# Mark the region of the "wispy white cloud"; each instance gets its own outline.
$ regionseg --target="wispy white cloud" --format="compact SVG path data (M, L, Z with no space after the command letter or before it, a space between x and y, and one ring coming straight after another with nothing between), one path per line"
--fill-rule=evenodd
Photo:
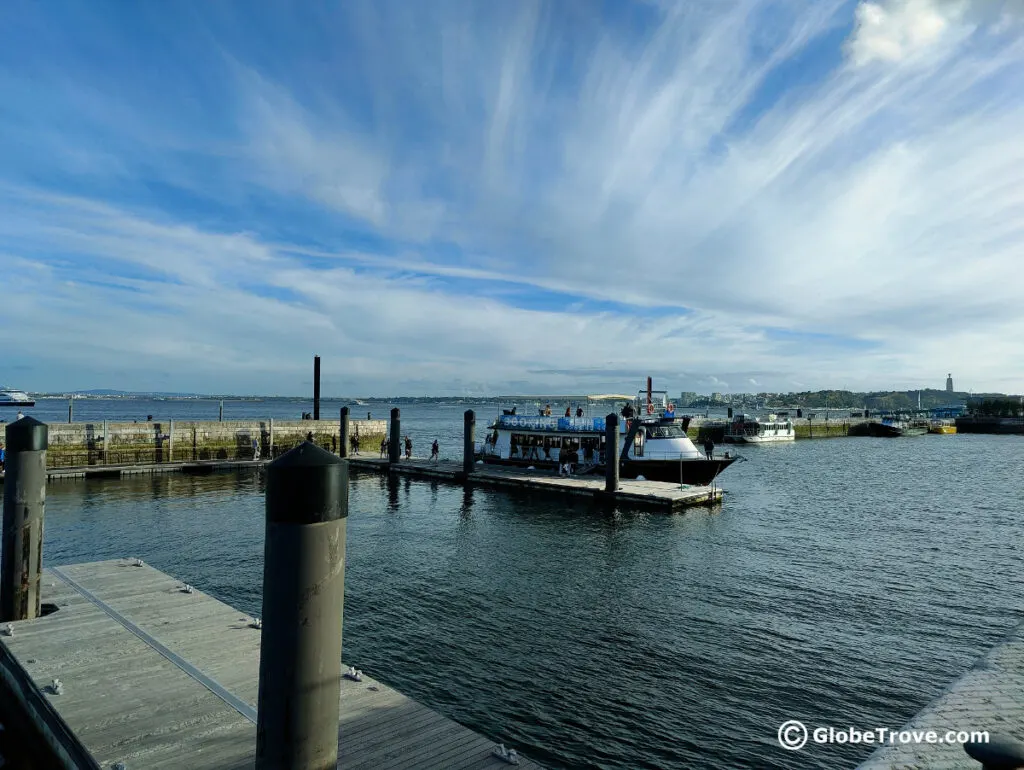
M801 383L832 387L838 371L847 385L885 386L897 371L905 386L940 380L948 370L971 372L977 388L1017 389L1023 323L1014 276L1024 250L1024 152L1018 139L1024 124L1024 35L1013 3L941 0L707 2L615 5L603 19L573 4L438 5L429 11L358 2L338 9L269 9L256 19L242 5L201 12L202 24L166 23L167 50L140 51L133 67L103 67L81 50L60 45L61 13L39 8L42 24L0 33L0 80L14 96L0 115L1 181L0 340L38 365L36 387L65 386L66 360L87 368L118 351L147 360L190 363L182 388L288 391L313 348L347 362L346 386L368 393L383 383L441 390L458 380L503 390L503 382L534 379L538 388L571 386L574 378L615 389L625 368L658 370L684 389L785 388L797 371ZM30 42L60 63L40 70L49 88L41 110L16 60ZM44 319L28 336L5 332L19 313L47 307ZM129 33L91 18L90 33L110 43ZM154 33L133 17L124 22L139 41Z

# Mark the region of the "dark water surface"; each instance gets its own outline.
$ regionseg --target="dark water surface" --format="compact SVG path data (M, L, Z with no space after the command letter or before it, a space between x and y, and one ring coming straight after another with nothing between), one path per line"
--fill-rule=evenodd
M899 727L1021 619L1024 573L1020 551L1024 442L1020 437L929 436L910 439L833 439L745 449L748 462L736 464L721 478L728 493L721 508L669 515L622 510L608 515L581 503L371 476L354 477L348 531L344 651L346 660L443 713L554 768L796 768L852 766L870 752L857 746L813 746L799 752L785 752L775 743L778 724L796 718L812 726ZM257 473L191 477L168 475L113 481L52 482L48 492L45 557L49 565L133 555L249 613L260 613L263 525L262 477ZM464 406L402 410L418 440L440 436L455 449Z

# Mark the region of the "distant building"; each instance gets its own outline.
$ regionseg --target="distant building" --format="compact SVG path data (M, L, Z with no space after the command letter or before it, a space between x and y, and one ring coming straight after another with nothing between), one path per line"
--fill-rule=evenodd
M945 388L946 392L950 393L954 392L953 382L951 372L947 376L946 384Z
M683 391L680 396L680 405L685 408L689 406L694 403L697 399L697 392L687 392Z

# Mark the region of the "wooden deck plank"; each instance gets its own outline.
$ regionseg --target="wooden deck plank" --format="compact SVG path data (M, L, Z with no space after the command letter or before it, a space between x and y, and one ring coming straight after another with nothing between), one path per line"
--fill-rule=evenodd
M248 626L251 618L197 589L191 594L180 591L182 583L149 566L126 559L64 566L44 572L44 600L57 602L59 610L48 616L15 624L15 635L2 639L37 685L44 689L55 676L63 681L63 694L46 696L102 767L122 760L130 767L251 768L255 750L255 726L251 720L258 694L260 632ZM466 760L485 768L493 742L408 698L364 673L362 682L342 681L339 691L341 710L339 733L341 768L407 767L456 767ZM195 667L207 680L198 679L181 665ZM93 597L85 596L62 579L62 575ZM538 767L524 758L520 767ZM161 644L171 659L158 651Z

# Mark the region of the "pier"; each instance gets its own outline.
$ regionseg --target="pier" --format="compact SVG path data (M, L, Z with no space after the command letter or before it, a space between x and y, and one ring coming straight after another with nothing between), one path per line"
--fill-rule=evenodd
M182 582L133 558L47 568L43 572L43 607L56 610L39 618L11 623L13 633L0 638L0 686L4 701L11 699L32 717L33 728L70 756L80 750L102 769L122 763L126 770L188 767L194 770L254 767L261 635L253 618ZM360 682L340 679L339 768L354 770L439 767L490 770L512 767L491 754L496 743L448 719L364 673ZM540 767L522 756L518 767L532 769ZM52 708L59 722L45 713ZM60 722L69 729L61 736Z
M652 508L666 512L676 512L692 506L713 504L722 500L724 490L717 486L688 486L666 482L620 479L616 492L606 492L606 482L603 476L592 475L564 477L549 470L532 470L493 465L477 465L471 474L464 473L462 463L441 460L436 462L416 458L393 463L385 459L355 457L348 457L351 470L359 472L393 473L421 479L431 479L500 489L529 491L544 494L560 494L593 501L632 507Z
M513 765L536 769L536 764L421 705L352 667L343 675L342 646L349 484L349 463L307 440L267 466L262 616L254 618L134 558L44 568L42 562L46 489L47 425L26 417L6 427L7 477L3 490L2 561L0 565L0 760L19 768L48 767L82 770L177 767L318 770L338 767L365 770L445 767L484 770Z
M985 767L1024 767L1024 743L1013 744L1024 739L1024 623L1015 629L985 655L942 694L911 719L901 730L923 732L934 731L939 738L945 739L948 732L965 732L990 731L989 742L979 742L979 748L987 744L990 749L1009 753L1005 763L993 761ZM938 768L945 770L984 770L980 761L968 755L961 742L942 742L898 743L879 747L857 770L900 770Z

